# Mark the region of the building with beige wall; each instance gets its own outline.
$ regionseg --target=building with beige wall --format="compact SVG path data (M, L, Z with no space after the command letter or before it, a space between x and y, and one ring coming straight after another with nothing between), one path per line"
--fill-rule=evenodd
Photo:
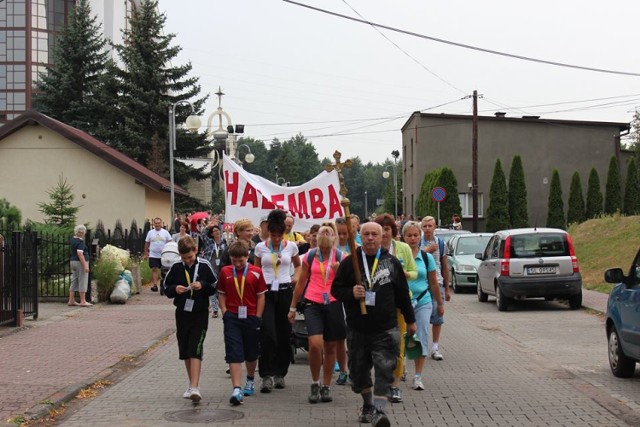
M621 149L620 137L630 131L629 123L542 119L536 116L509 117L497 112L495 116L478 116L478 154L477 158L479 206L479 231L484 230L485 215L489 204L489 192L496 160L500 158L507 180L514 155L521 155L525 176L530 226L546 224L549 186L554 168L559 171L566 213L571 178L575 170L579 172L585 198L590 169L595 168L599 174L603 195L606 183L608 167L611 156L616 156L622 177L626 174L626 161L631 154ZM472 229L472 115L436 114L414 112L402 128L403 190L403 207L402 212L415 215L415 204L425 176L431 170L442 167L450 167L457 178L459 196L461 201L464 229Z
M48 193L57 186L61 176L72 186L75 206L80 206L77 218L79 222L95 226L98 220L102 220L106 228L113 228L119 218L126 228L134 218L140 227L146 219L161 217L166 223L170 223L170 182L121 153L83 132L33 110L29 110L0 128L0 196L21 211L23 220L42 222L44 218L38 207L38 203L51 201ZM188 195L184 189L176 186L176 194Z

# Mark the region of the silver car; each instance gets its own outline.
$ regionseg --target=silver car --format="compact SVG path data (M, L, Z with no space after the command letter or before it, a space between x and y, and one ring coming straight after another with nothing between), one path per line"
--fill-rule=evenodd
M493 234L489 233L470 233L466 234L455 234L447 243L447 258L452 289L456 294L465 289L471 289L475 290L477 282L477 269L481 261L474 257L476 253L483 251Z
M477 292L479 302L486 302L489 295L495 295L498 310L506 311L513 299L521 299L541 297L550 300L556 298L567 299L571 309L580 309L582 302L582 281L578 261L569 235L565 230L549 228L526 228L498 231L492 236L483 253L477 253L476 257L481 261L478 270L478 281Z

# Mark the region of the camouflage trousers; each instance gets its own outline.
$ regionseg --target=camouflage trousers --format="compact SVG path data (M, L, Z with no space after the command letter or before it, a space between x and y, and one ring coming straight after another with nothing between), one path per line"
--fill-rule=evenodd
M394 380L394 372L399 354L399 348L400 340L398 328L395 328L380 332L364 333L348 328L347 333L348 361L350 378L352 382L352 390L356 393L360 393L365 389L373 387L374 396L386 396ZM374 371L374 379L372 382L371 371L372 367Z

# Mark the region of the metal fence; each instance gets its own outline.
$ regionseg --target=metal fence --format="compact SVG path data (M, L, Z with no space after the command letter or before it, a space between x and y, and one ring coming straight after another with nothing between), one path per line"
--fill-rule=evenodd
M1 294L0 325L20 325L24 317L32 317L37 318L38 312L38 282L37 278L38 248L38 242L37 233L28 231L22 232L14 232L9 236L0 235L0 288Z

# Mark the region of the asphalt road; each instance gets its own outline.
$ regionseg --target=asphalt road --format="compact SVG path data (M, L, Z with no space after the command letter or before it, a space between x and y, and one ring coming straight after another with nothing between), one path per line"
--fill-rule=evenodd
M444 360L439 362L429 360L424 373L425 391L410 390L410 382L402 383L404 402L387 406L393 425L405 426L428 425L451 426L640 426L640 371L631 379L623 380L612 377L607 364L606 340L601 316L585 310L572 311L558 302L530 301L517 303L507 312L498 312L492 297L488 303L479 303L475 294L454 294L452 302L446 306L445 324L441 344ZM206 344L201 385L204 400L196 410L180 396L186 383L184 369L177 359L175 340L171 339L146 357L139 366L123 375L96 398L71 405L57 424L67 426L108 425L174 426L194 423L167 421L168 416L177 410L196 416L221 409L232 409L241 413L242 419L214 425L261 426L305 425L310 426L356 426L360 399L347 387L333 386L334 399L333 403L310 405L306 400L310 379L305 354L300 352L287 377L287 388L247 398L244 405L233 408L229 407L230 382L225 373L220 320L211 321Z

